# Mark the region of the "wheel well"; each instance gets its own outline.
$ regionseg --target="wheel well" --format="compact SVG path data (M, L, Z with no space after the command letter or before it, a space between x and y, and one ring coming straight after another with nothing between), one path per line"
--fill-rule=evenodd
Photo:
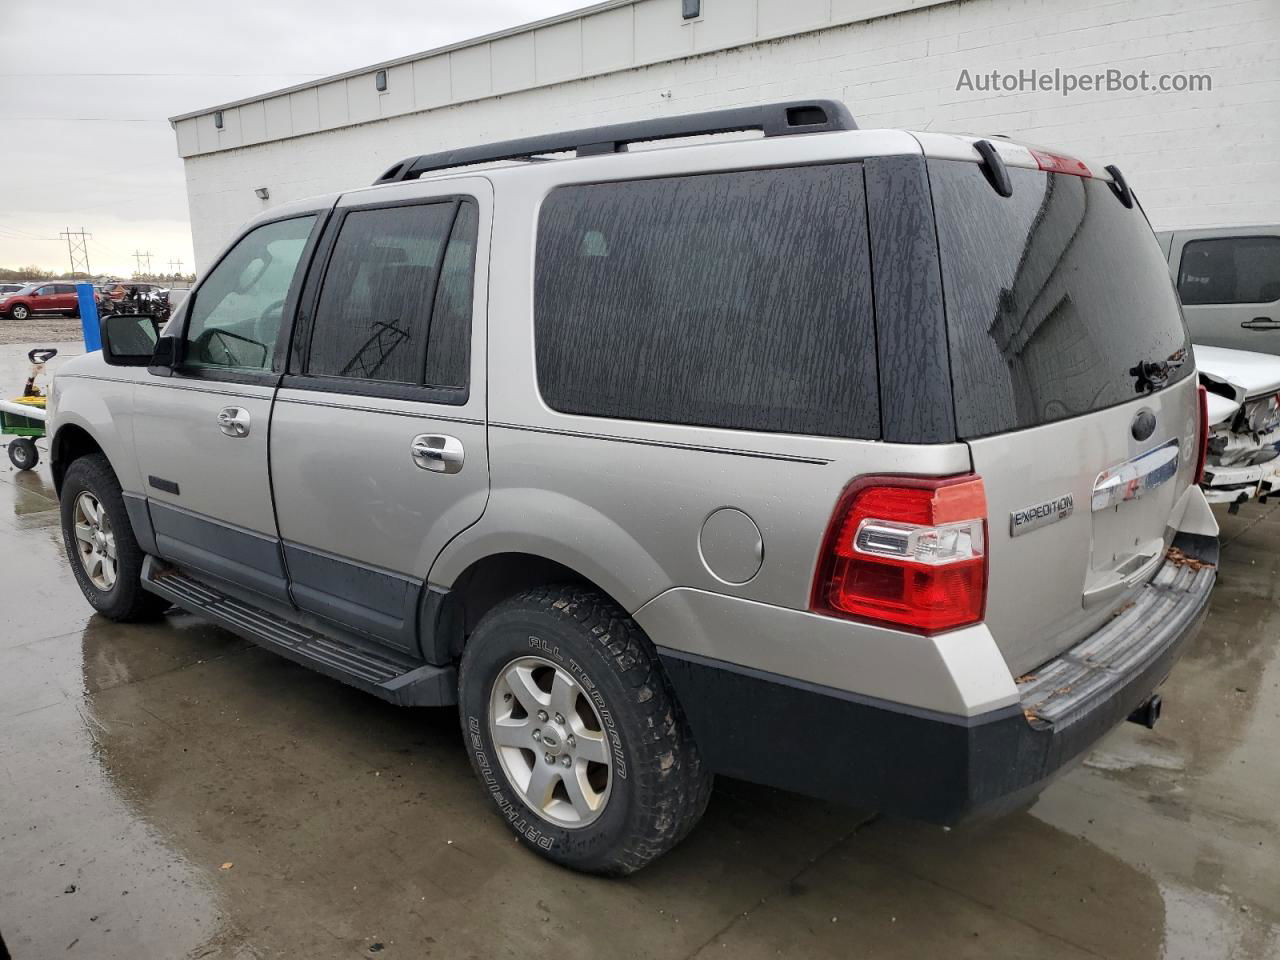
M68 424L58 430L51 444L51 468L56 492L60 495L64 476L71 463L84 456L103 452L100 446L86 430L73 424Z
M447 612L439 621L445 636L437 638L437 649L447 648L450 658L459 655L467 639L486 613L505 599L532 587L552 583L579 583L607 593L588 578L567 566L540 556L520 553L505 553L490 556L475 562L458 577L448 596Z

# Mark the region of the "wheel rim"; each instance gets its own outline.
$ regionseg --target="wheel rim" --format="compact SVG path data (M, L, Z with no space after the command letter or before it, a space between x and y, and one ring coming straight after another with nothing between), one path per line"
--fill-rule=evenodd
M14 308L13 312L15 319L21 320L25 320L28 314L27 308L20 306Z
M73 513L73 529L80 562L91 583L99 590L108 591L114 587L117 575L117 563L115 537L108 517L99 499L86 490L77 497Z
M26 466L31 459L30 452L26 444L15 441L12 447L13 457L19 465Z
M495 680L490 699L489 730L506 778L538 815L557 826L572 829L584 827L596 820L606 808L613 780L611 750L598 713L582 685L564 669L541 657L521 657L509 663Z

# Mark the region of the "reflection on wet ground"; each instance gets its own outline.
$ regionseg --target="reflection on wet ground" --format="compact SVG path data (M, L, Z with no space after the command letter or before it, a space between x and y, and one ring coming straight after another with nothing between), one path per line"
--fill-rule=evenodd
M1280 865L1277 861L1280 779L1280 666L1276 662L1280 516L1274 507L1251 506L1223 522L1223 574L1206 628L1167 683L1165 717L1154 733L1124 725L1024 815L953 831L888 820L737 782L721 782L704 823L682 847L634 879L609 882L567 873L525 854L493 817L472 780L451 710L398 710L272 656L185 614L156 625L122 627L91 616L64 562L48 471L19 474L0 468L0 930L16 960L76 955L98 958L542 957L974 957L1269 958L1280 956Z

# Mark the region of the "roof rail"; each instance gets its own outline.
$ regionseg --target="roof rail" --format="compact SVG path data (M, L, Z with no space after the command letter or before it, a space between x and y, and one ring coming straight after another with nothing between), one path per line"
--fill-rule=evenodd
M858 129L856 123L843 103L829 100L787 102L682 115L524 138L406 158L378 177L376 184L413 180L428 172L496 161L531 159L544 154L574 151L580 157L622 152L632 143L759 129L767 137Z

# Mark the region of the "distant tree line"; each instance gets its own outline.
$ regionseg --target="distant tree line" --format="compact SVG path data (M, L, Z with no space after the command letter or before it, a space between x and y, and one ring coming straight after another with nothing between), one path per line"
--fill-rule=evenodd
M104 279L114 279L112 275L58 272L46 270L34 265L17 268L0 267L0 283L59 280L70 281L100 281ZM132 281L162 284L177 283L194 283L196 278L194 273L144 273L134 272L131 276Z

